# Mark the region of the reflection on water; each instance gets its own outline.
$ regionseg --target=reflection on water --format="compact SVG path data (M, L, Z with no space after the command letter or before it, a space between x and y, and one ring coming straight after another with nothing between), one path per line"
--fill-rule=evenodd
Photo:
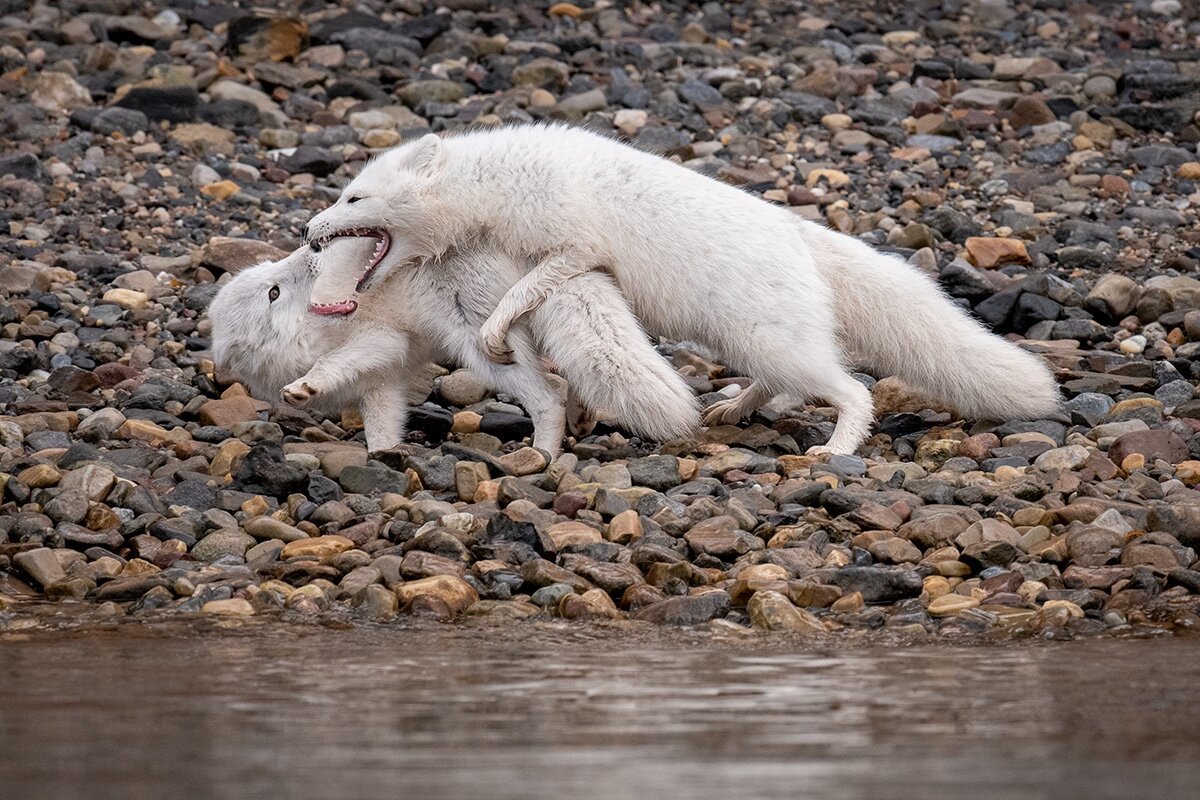
M527 798L718 797L939 798L1196 797L1200 746L1200 639L1103 641L994 647L913 646L815 649L807 643L723 642L701 633L520 626L495 629L428 627L335 630L273 627L229 631L127 626L95 633L39 633L0 639L0 797L153 797L176 797L297 797Z

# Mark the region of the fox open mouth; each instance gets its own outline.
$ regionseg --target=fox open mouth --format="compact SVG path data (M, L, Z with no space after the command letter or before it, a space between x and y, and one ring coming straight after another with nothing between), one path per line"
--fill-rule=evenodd
M308 309L311 313L324 316L343 316L351 314L358 309L357 303L353 300L348 299L331 303L310 303Z
M371 238L377 241L369 261L357 281L356 291L361 292L366 289L376 269L389 252L391 245L391 238L385 229L378 228L345 228L309 243L314 252L320 252L323 246L338 238L357 237ZM314 309L314 313L343 314L353 313L354 308L344 309L347 304L356 306L353 301L347 300L331 304L324 304L329 308L337 308L340 310L321 312Z

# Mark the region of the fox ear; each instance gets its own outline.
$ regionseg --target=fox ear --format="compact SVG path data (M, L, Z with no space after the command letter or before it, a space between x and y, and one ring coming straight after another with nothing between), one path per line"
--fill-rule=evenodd
M263 259L258 259L227 261L218 268L222 271L229 274L237 274L255 268L273 263L268 259Z
M412 171L424 177L432 177L439 172L445 160L445 152L441 138L431 133L425 135L413 145L408 165Z

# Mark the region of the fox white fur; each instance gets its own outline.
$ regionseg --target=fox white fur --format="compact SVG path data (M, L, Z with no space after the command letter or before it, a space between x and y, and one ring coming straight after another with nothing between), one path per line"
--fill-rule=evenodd
M466 241L483 240L487 246L533 267L509 290L480 331L489 357L503 360L508 326L543 302L568 279L597 268L611 273L643 325L653 334L700 342L755 381L743 394L708 409L707 423L735 422L779 393L798 399L824 398L839 412L834 434L822 451L853 453L868 434L874 416L870 392L846 370L852 361L876 373L895 374L909 385L973 418L1040 418L1056 411L1060 396L1050 371L1040 359L985 330L951 302L932 281L912 267L857 240L799 219L784 209L678 165L597 134L559 126L527 126L474 131L442 139L432 134L375 158L346 188L335 204L312 219L305 232L310 241L323 241L354 225L382 227L415 258L434 258Z
M700 425L696 398L686 384L652 346L609 277L595 273L568 282L522 326L513 330L515 364L499 365L485 357L478 334L479 327L508 287L521 277L523 267L501 255L458 250L390 274L350 315L337 317L312 315L308 309L315 282L326 261L361 264L368 258L370 239L345 239L327 246L319 255L306 245L282 260L243 270L222 288L210 306L216 364L246 383L255 396L336 411L357 403L362 413L370 451L389 449L404 441L409 389L413 379L432 358L448 359L470 369L490 386L518 398L535 423L534 446L557 455L566 424L562 380L545 372L541 354L550 359L584 406L608 411L614 420L635 432L661 441L690 434Z

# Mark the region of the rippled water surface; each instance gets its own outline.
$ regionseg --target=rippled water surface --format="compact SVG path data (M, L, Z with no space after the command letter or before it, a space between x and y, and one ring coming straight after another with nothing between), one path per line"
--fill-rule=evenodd
M520 798L550 796L576 798L1119 798L1200 796L1200 638L961 647L938 645L835 647L757 639L729 643L707 633L624 631L527 625L508 628L439 627L206 629L124 626L96 632L34 632L0 638L0 797Z

